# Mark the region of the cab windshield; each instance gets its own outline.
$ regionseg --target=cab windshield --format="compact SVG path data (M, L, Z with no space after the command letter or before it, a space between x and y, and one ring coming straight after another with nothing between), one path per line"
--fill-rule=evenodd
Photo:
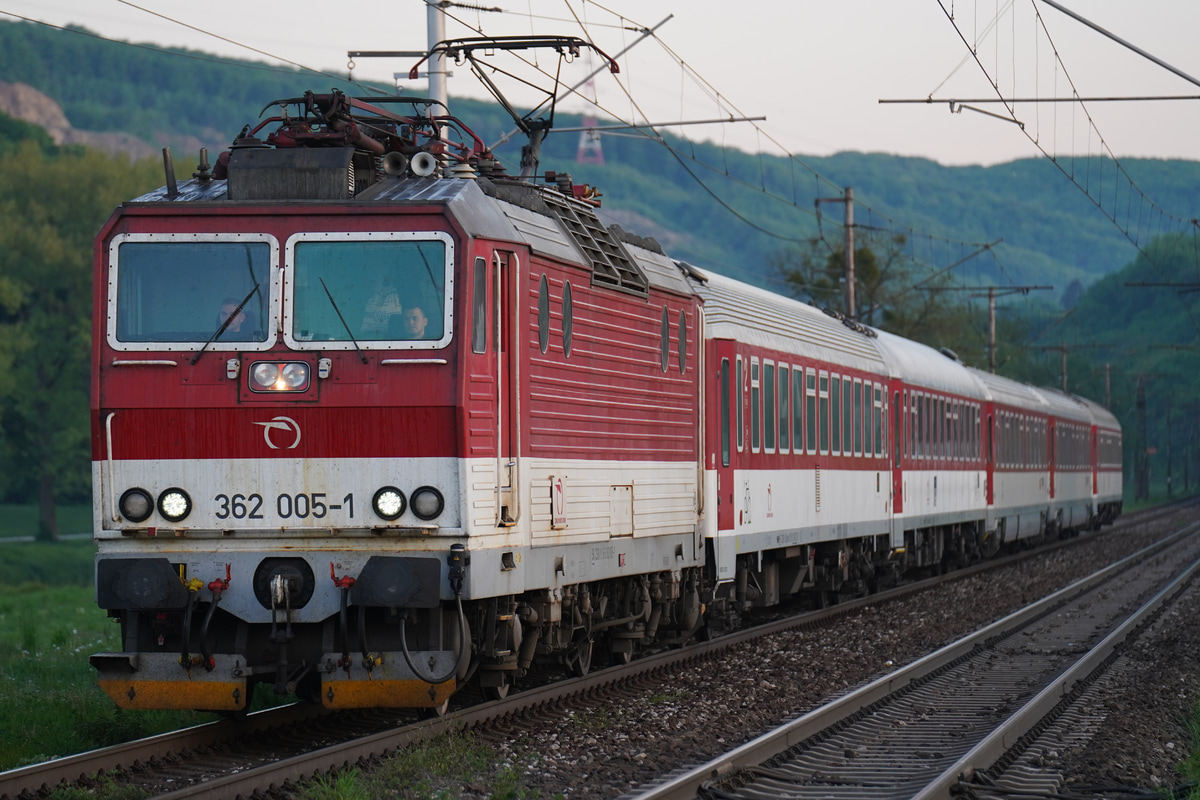
M210 341L215 349L228 344L264 343L268 340L270 308L270 267L273 261L271 242L236 238L199 240L180 237L150 239L131 235L115 243L110 267L116 282L116 292L110 298L110 335L119 346L149 343L192 345Z
M403 238L379 240L353 239L351 235L308 234L293 243L293 284L291 288L291 336L300 348L308 343L329 349L331 343L344 343L344 348L357 345L417 348L440 346L448 341L451 327L447 312L447 291L450 243L447 238L416 238L410 235L392 234Z

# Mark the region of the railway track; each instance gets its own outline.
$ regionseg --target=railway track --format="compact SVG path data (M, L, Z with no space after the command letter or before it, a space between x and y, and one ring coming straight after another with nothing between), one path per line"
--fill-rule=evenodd
M895 600L940 582L959 580L978 572L1005 566L1030 556L1026 552L927 581L796 617L791 617L704 643L645 657L624 668L610 670L521 692L504 701L480 704L457 711L440 720L421 722L413 715L380 712L331 714L310 706L292 706L261 712L240 720L226 720L137 742L0 773L0 798L33 798L62 783L86 785L96 773L114 773L120 783L136 783L163 797L230 797L261 792L366 759L377 757L445 730L489 725L498 718L515 718L529 710L564 705L601 692L634 691L638 685L651 685L660 680L659 676L691 661L698 662L758 639L799 627L818 627L868 605ZM1110 532L1173 513L1170 508L1129 517ZM1088 542L1084 539L1056 543L1056 549Z
M1005 797L1036 790L1051 796L1061 787L1061 775L1031 776L1042 748L1031 735L1051 725L1108 668L1122 646L1200 574L1200 522L1160 542L905 667L719 757L637 795L642 800L689 798L896 798Z

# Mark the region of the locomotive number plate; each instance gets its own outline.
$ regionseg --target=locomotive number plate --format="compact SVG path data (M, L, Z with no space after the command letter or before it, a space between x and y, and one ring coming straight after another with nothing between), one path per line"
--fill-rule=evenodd
M284 492L267 499L259 493L239 494L219 494L214 497L215 508L214 515L219 520L258 520L271 519L292 520L323 519L331 512L342 512L349 520L355 517L354 493L347 494L339 500L332 502L325 492L291 493Z

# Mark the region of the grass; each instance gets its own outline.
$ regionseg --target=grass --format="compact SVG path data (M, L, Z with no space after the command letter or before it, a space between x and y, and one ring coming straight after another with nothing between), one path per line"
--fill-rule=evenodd
M1191 718L1187 723L1187 728L1190 735L1192 750L1188 758L1179 765L1178 771L1183 780L1183 784L1186 788L1182 793L1176 792L1167 796L1172 800L1200 800L1200 703L1198 703Z
M480 742L469 732L451 732L397 753L386 759L372 772L363 772L356 768L317 778L301 789L297 796L302 800L373 800L384 796L409 800L436 798L448 800L459 797L466 790L473 796L485 795L496 800L531 800L542 796L539 791L526 787L521 775L531 764L506 761L490 746Z
M0 504L0 539L37 535L39 510L36 504ZM66 535L70 534L89 533L93 530L92 508L90 504L56 505L56 513L60 534Z
M112 745L211 719L211 715L174 712L126 711L117 708L95 684L95 673L87 661L90 653L120 649L119 628L95 605L91 586L47 586L39 583L9 584L0 582L0 675L0 742L0 770Z
M94 547L90 539L54 542L0 543L0 743L0 771L127 741L212 719L212 715L183 712L122 711L95 685L95 673L87 661L90 653L121 649L119 627L95 604L93 586ZM4 507L5 533L13 529L13 516L36 522L36 510L28 509L28 515L9 514L11 507Z
M32 587L51 587L70 586L90 588L94 580L94 563L95 546L90 539L53 542L17 542L0 544L0 596L13 591L13 586L26 593Z

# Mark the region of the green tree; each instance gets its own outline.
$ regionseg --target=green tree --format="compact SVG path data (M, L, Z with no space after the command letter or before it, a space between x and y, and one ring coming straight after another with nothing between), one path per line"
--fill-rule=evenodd
M920 341L935 347L952 346L961 340L960 332L967 312L962 300L940 290L948 287L945 275L929 276L927 268L915 263L904 254L906 237L894 236L861 243L854 249L856 319L895 334ZM844 311L845 248L827 251L820 240L811 240L807 248L791 247L776 251L767 261L790 289L794 298Z
M52 539L59 535L54 503L60 495L77 500L89 496L90 478L88 395L92 292L92 244L96 233L116 204L158 183L150 163L136 165L79 148L57 148L30 139L0 155L0 424L7 497L27 501L35 492L39 508L39 537Z

